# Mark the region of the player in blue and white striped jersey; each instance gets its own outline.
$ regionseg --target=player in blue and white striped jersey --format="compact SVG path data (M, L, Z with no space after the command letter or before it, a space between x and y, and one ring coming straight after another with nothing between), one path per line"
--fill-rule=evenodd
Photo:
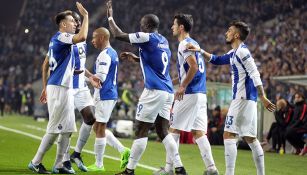
M76 24L71 11L65 11L58 14L55 19L56 23L59 27L59 31L52 37L49 46L49 52L48 50L50 75L46 88L44 83L44 89L46 96L49 114L49 120L46 133L41 143L35 156L28 166L30 170L39 173L48 173L41 162L46 151L48 151L59 134L62 138L58 145L58 146L55 164L52 170L55 173L73 174L75 172L64 167L62 161L69 142L69 138L72 133L76 131L72 87L74 66L74 59L71 50L73 44L81 42L86 39L88 30L88 13L81 4L77 2L77 7L84 19L83 24L79 33L75 35Z
M110 29L115 38L132 44L138 46L140 57L138 57L131 53L126 52L121 54L121 58L125 58L137 60L141 66L145 84L145 88L139 100L136 115L137 126L136 133L136 137L131 148L131 153L127 167L123 172L118 173L118 175L134 175L134 171L138 162L146 148L148 137L148 132L153 123L155 124L157 133L166 148L167 153L169 153L173 159L174 166L176 172L185 175L186 173L181 161L174 138L167 132L170 114L170 109L174 98L172 82L169 74L170 60L170 53L168 41L162 35L158 33L159 24L159 20L157 16L152 14L145 15L141 20L140 32L128 34L121 31L121 30L116 24L113 18L112 2L110 0L107 4L108 8L107 10Z
M130 150L122 145L119 140L115 138L113 134L106 131L106 125L110 118L118 98L117 85L117 76L118 66L119 62L117 53L111 46L109 41L110 35L109 31L105 28L102 27L97 29L93 32L93 37L92 42L93 46L101 51L96 60L94 70L95 76L99 78L101 83L101 88L95 88L94 96L95 102L95 114L96 122L94 126L94 130L96 134L95 145L94 144L95 156L96 160L95 164L88 166L88 171L104 171L103 158L104 154L107 141L111 146L115 148L120 152L121 156L121 168L123 168L127 165L129 156L130 154ZM113 138L110 138L111 134L112 134Z
M224 136L226 171L225 175L234 175L235 163L237 155L237 151L236 142L237 142L236 135L238 135L244 139L249 145L253 153L254 160L257 170L257 175L265 175L264 166L264 155L262 147L256 137L257 131L257 96L259 96L261 101L266 108L271 112L275 110L275 105L268 100L265 96L261 79L253 58L247 46L243 43L249 34L250 29L248 25L241 21L233 21L230 25L226 33L226 43L231 45L232 49L227 54L220 56L213 55L201 49L197 46L191 45L186 46L191 50L201 52L208 61L216 65L221 65L230 64L232 71L232 83L233 99L230 105L228 113L225 121Z
M188 43L199 46L197 42L189 36L193 26L193 17L189 14L178 14L174 16L174 20L172 28L173 36L178 38L179 43L177 55L177 60L178 78L173 79L173 84L180 84L175 94L175 100L170 128L169 130L173 137L179 143L181 131L192 132L194 138L200 150L201 156L206 166L205 175L218 175L218 172L214 162L211 150L211 147L207 137L207 107L206 84L206 76L204 60L199 52L188 51L186 47ZM166 162L166 166L158 171L159 174L171 174L173 167L170 156L167 154Z

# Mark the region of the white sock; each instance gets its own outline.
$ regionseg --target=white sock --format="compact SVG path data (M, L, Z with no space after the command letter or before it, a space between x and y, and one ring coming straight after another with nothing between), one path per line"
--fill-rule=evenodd
M55 164L54 163L55 168L59 168L63 167L63 164L62 163L64 155L67 150L69 144L69 140L71 135L71 133L63 133L59 134L61 135L59 140L58 141L56 157Z
M134 140L133 144L132 145L129 159L128 163L127 168L133 170L135 169L137 164L146 148L148 139L148 137L144 137L146 138L141 138Z
M87 124L83 122L80 128L79 134L76 146L75 148L75 152L81 153L81 152L87 141L90 135L91 129L92 129L92 125L87 125Z
M69 142L67 148L67 149L64 154L63 161L63 162L68 161L70 161L70 146L71 138L69 138Z
M175 168L179 167L183 167L183 165L181 161L180 155L179 154L177 145L174 139L171 134L169 134L163 139L162 143L164 144L167 154L172 155L169 157L171 157L174 167Z
M95 141L94 149L96 160L95 165L99 168L103 167L104 163L103 165L103 156L105 151L106 143L106 137L102 137L104 138L96 138Z
M112 132L108 130L105 130L106 140L107 138L107 144L109 144L109 145L117 150L118 150L119 153L122 153L125 149L125 148L118 139L114 136Z
M248 144L252 151L253 157L257 170L257 175L263 175L265 174L264 161L264 153L262 148L258 140L257 140L252 143L250 143Z
M166 160L165 171L167 172L171 172L169 171L173 170L173 163L171 157L167 151L166 152ZM174 139L176 143L178 150L179 152L179 146L180 134L174 133L170 133Z
M36 153L36 154L32 160L32 163L35 165L37 165L41 163L44 155L45 155L45 154L51 147L56 139L58 135L59 134L56 134L46 133L42 139L39 147Z
M195 140L198 146L203 160L208 171L209 170L216 170L215 162L214 162L211 149L211 146L206 135L203 136Z
M224 140L225 154L226 170L225 175L234 175L235 165L237 154L237 147L236 142L237 144L237 139L226 139Z

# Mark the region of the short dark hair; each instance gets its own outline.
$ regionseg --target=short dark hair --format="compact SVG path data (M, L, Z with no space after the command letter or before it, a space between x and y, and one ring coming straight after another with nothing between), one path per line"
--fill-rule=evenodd
M294 94L300 96L305 102L305 95L301 92L297 92Z
M179 13L181 14L176 14L174 17L174 19L178 19L177 20L178 25L182 25L184 26L184 30L187 32L190 32L193 26L193 19L192 15L188 14Z
M147 14L142 17L145 19L146 19L146 24L147 24L149 29L154 30L159 28L159 24L160 22L158 17L154 14Z
M54 19L55 19L55 22L58 26L62 20L66 18L66 16L67 16L71 15L72 17L72 11L68 10L61 12L56 15Z
M73 11L72 12L72 17L76 20L81 20L81 18L79 14L77 12Z
M238 29L240 37L240 40L245 41L248 35L249 35L250 29L250 28L245 22L236 20L237 21L232 21L230 24L230 26L233 26Z

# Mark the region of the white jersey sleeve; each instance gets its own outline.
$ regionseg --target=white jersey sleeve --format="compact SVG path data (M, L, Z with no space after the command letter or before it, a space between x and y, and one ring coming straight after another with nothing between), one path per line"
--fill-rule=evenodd
M133 33L129 34L129 39L131 44L138 43L145 43L149 41L149 33L139 32L135 33Z
M253 57L251 55L250 51L246 48L242 48L238 50L237 54L245 68L248 73L248 74L251 78L252 79L255 86L256 87L263 84L260 78L260 74L254 61Z
M68 44L73 44L73 41L72 41L74 34L65 33L61 33L57 38L60 42Z
M96 65L97 66L96 69L96 77L97 75L99 79L103 82L104 82L109 71L109 70L111 63L111 57L107 54L105 53L107 52L101 52L98 57Z
M185 60L190 56L195 56L195 52L189 51L186 47L186 45L189 43L185 41L182 42L181 41L178 47L178 51L181 56L182 54L182 56L184 59Z

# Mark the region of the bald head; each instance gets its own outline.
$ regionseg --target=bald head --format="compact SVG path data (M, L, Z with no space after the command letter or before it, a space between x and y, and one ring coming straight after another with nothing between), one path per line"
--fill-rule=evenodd
M283 109L286 107L287 107L287 103L285 99L281 99L277 101L276 105L278 110Z
M109 45L110 45L109 41L110 35L109 31L107 31L109 30L103 27L99 27L101 28L98 28L93 32L92 41L93 46L98 49L103 49Z
M109 30L103 27L99 27L101 28L98 28L93 32L97 34L97 36L100 36L98 37L102 36L105 40L109 40L110 36L110 34Z

